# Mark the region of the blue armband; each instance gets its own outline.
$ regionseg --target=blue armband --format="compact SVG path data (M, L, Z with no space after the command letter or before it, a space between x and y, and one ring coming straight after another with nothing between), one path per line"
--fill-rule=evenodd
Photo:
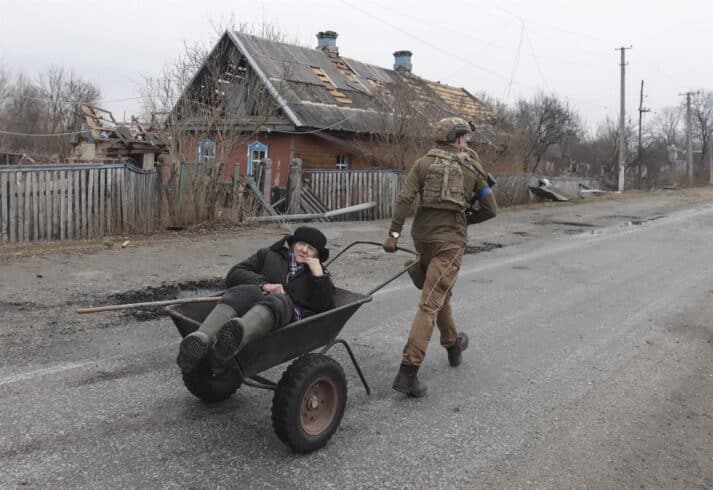
M477 194L476 198L479 199L483 198L484 197L493 193L491 188L489 187L484 187L484 188L480 190Z

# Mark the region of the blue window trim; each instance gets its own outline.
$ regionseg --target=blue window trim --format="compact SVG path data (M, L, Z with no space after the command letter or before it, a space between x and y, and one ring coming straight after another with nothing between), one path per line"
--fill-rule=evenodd
M212 145L213 149L213 157L215 157L216 145L216 143L212 140L208 138L207 138L200 141L198 147L198 162L202 162L205 161L206 155L203 154L204 145L205 146L207 146L207 144Z
M254 151L264 152L267 159L268 155L268 145L267 145L257 140L248 145L247 150L247 162L246 175L254 175L254 163L252 160L252 155Z

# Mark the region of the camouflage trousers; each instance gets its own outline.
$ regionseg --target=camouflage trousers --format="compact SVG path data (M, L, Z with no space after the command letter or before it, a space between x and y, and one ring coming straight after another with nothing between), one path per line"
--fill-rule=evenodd
M409 272L414 283L422 292L417 311L412 323L408 339L403 351L402 364L420 367L425 355L435 324L439 328L440 336L440 344L445 348L455 345L457 333L450 303L451 290L457 279L463 256L463 248L460 244L445 242L424 242L416 241L415 246L420 255L420 264L416 265Z

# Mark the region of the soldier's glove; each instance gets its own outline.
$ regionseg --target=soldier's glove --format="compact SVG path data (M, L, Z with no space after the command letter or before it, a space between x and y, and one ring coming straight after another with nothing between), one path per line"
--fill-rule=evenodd
M397 243L398 239L390 236L385 239L383 246L384 251L391 253L395 252L397 248Z
M470 207L466 212L466 221L468 225L475 224L481 222L480 217L480 210Z

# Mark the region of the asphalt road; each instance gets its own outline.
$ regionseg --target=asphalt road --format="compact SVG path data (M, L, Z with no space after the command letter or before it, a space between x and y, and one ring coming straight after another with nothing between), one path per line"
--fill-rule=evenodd
M0 372L0 487L101 487L436 488L610 488L614 487L713 488L713 208L709 203L636 224L628 222L558 237L534 247L522 244L479 255L463 269L454 294L454 310L458 323L472 338L461 368L450 368L435 334L421 376L430 392L421 400L408 399L390 389L418 294L404 279L384 288L349 321L342 334L352 345L375 392L367 397L345 354L336 347L333 354L345 368L349 383L349 401L341 427L325 449L304 456L292 455L271 432L271 392L245 387L225 403L208 407L185 391L174 363L177 337L166 319L148 321L120 336L87 330L88 340L73 350L71 346L55 347L51 338L42 346L51 362L25 370L8 366ZM278 380L281 368L266 373Z

